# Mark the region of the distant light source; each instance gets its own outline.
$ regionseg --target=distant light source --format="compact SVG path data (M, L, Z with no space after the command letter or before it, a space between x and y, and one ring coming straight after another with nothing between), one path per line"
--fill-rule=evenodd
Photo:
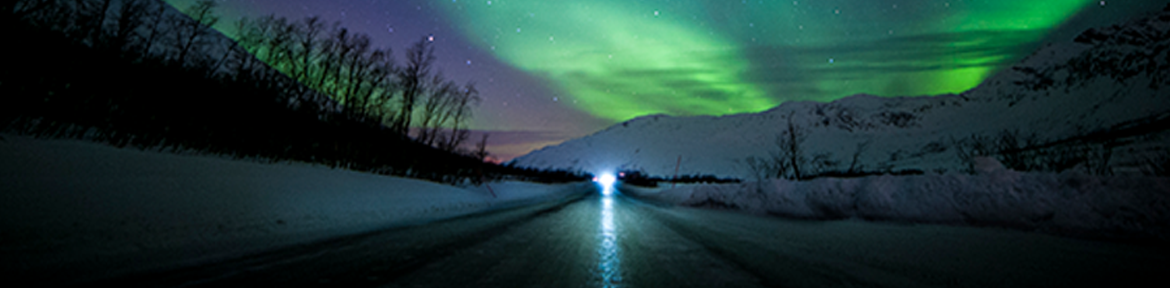
M616 179L613 174L606 173L607 174L602 174L598 179L597 181L601 184L605 186L609 186L613 185L616 181Z

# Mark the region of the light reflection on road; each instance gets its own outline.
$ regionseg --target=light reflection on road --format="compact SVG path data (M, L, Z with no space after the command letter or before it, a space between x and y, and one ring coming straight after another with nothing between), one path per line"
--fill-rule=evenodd
M621 282L620 263L620 250L617 243L617 228L614 222L613 196L612 185L602 185L603 192L600 201L602 202L601 221L599 237L600 243L598 250L599 262L596 273L602 280L602 287L619 287Z

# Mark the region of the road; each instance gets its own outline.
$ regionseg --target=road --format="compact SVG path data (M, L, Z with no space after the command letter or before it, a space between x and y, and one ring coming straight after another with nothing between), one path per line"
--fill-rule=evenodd
M308 285L357 287L1050 287L1159 286L1170 268L1170 249L1161 246L1095 242L998 229L876 223L853 220L833 221L796 221L719 211L648 204L616 192L591 194L553 202L490 212L416 226L390 229L314 243L218 263L105 280L87 285L204 287Z

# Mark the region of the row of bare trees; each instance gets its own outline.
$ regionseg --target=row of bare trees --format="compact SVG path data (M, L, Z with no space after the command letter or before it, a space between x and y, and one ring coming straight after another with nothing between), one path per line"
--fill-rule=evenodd
M215 12L217 5L213 0L202 0L182 9L183 15L168 12L167 4L157 0L18 0L1 2L3 21L26 21L67 35L95 48L122 51L125 57L164 62L206 72L208 77L273 84L288 95L299 95L289 100L294 106L310 102L324 111L338 111L389 127L399 134L412 136L416 141L447 151L458 151L470 135L466 129L472 116L472 108L481 101L474 83L459 84L433 69L435 57L432 39L424 37L406 49L404 63L399 65L390 49L374 47L368 35L353 32L337 23L326 23L318 17L295 20L272 16L241 20L235 23L238 33L236 41L223 41L211 27L221 21ZM331 102L311 98L322 94L329 96ZM270 66L284 75L275 75L262 66ZM299 83L285 83L289 78Z
M435 58L432 38L423 37L405 50L405 61L401 66L396 62L391 49L373 47L369 35L353 32L337 24L326 24L318 17L309 17L296 21L270 15L256 19L242 19L236 25L238 43L249 53L315 91L329 95L353 113L373 119L404 135L414 132L414 138L419 142L448 151L456 151L468 138L467 125L471 116L471 109L480 100L474 83L458 84L433 69Z
M895 170L890 163L879 163L874 167L869 167L862 162L861 158L871 144L873 139L858 142L848 158L848 166L844 167L843 159L836 158L832 153L823 152L812 154L812 158L805 155L809 152L804 148L805 142L811 132L807 127L801 126L794 122L797 113L793 111L786 116L787 123L774 138L775 148L765 157L748 157L743 159L743 163L751 174L755 181L761 182L765 179L785 179L801 181L824 177L857 177L882 174L903 175L921 174L922 171L911 169Z
M17 0L13 1L2 1L0 15L9 27L16 23L27 23L64 34L94 48L125 51L127 57L155 58L186 65L215 65L207 47L213 45L211 34L216 33L209 27L220 21L214 12L216 1L202 0L185 9L186 16L168 12L167 4L156 0Z
M40 137L85 139L123 147L169 151L185 151L271 161L300 161L356 170L456 183L470 179L499 179L513 175L526 179L548 174L484 163L485 147L459 148L468 136L465 128L478 97L474 84L457 85L433 70L434 55L430 41L420 41L407 49L407 60L395 63L389 49L372 49L368 37L310 19L268 26L297 32L244 35L240 42L224 36L209 26L222 21L215 13L216 1L201 1L179 10L159 0L0 0L0 32L7 36L6 52L22 59L0 66L0 131ZM260 27L263 18L236 24L245 27Z

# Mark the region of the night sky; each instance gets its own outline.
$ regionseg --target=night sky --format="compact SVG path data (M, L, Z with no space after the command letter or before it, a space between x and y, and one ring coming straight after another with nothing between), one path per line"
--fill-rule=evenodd
M376 46L391 47L400 61L407 44L433 34L440 71L457 82L476 81L485 101L476 109L472 129L492 132L489 150L503 161L541 147L585 135L630 118L652 114L687 115L716 115L764 111L786 101L812 100L828 101L859 93L887 96L913 96L963 92L1047 42L1068 40L1087 28L1105 25L1159 9L1166 4L1155 1L1017 0L919 1L871 0L738 1L604 0L578 1L528 0L219 0L220 29L230 36L236 19L274 14L299 20L312 14L373 37ZM196 0L166 0L180 9Z

